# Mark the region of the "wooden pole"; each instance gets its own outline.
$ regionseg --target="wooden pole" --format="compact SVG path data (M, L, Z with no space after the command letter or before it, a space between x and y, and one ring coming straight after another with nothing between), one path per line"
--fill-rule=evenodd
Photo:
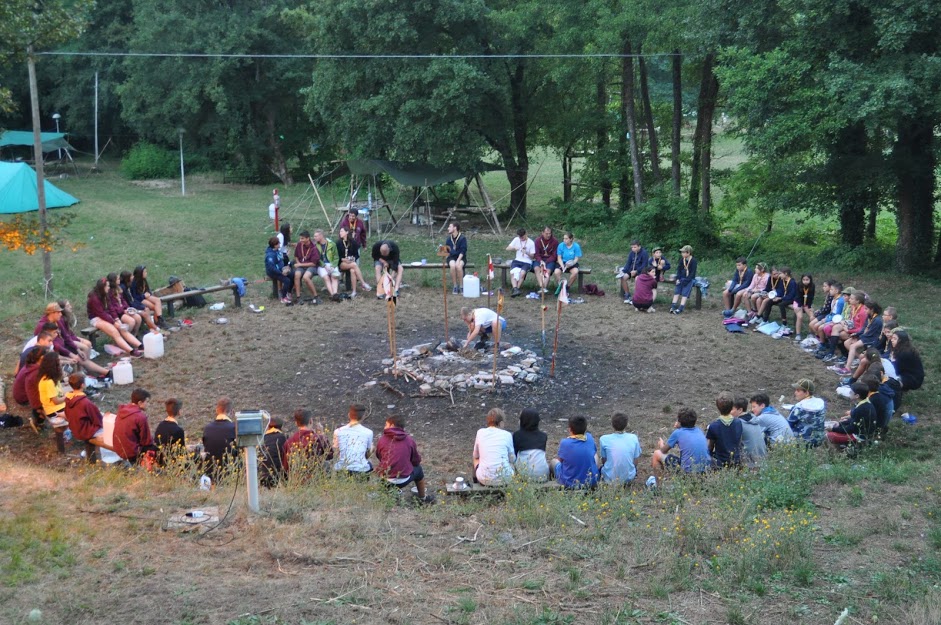
M554 377L554 371L556 363L556 359L558 346L560 322L561 320L562 302L558 300L557 307L557 322L555 330L554 344L553 348L550 372L550 377Z
M444 338L445 344L449 344L450 340L448 321L448 309L447 286L447 269L448 269L446 260L448 256L448 249L446 245L442 245L438 247L437 254L441 262L442 268L442 283L444 303Z
M488 299L487 306L489 309L491 306L491 294L492 288L491 279L491 272L492 258L489 254L488 257L487 280L487 295Z
M325 216L328 225L331 229L331 234L335 231L336 224L332 224L332 221L329 216L327 212L324 204L320 196L316 185L311 175L307 174L309 179L312 187Z
M391 356L393 361L392 368L393 374L396 378L398 373L397 366L397 355L395 331L395 303L394 298L388 295L388 289L386 289L387 293L387 321L389 341ZM392 282L387 270L383 271L383 281L384 285Z
M492 388L495 389L496 383L497 364L499 349L499 339L502 333L500 318L503 309L504 301L504 297L502 288L498 291L497 304L497 313L498 317L496 321L496 327L491 329L494 336L494 348L492 374Z
M49 241L46 202L44 180L44 154L42 150L40 112L39 108L38 91L34 52L32 44L27 47L27 59L33 138L34 165L36 174L37 194L40 227L42 234L42 260L44 280L44 298L49 299L53 291L53 279Z
M540 267L536 270L543 271L543 288L540 288L541 300L541 322L542 326L541 333L541 338L543 353L543 357L545 356L546 342L546 314L547 308L545 304L545 291L547 290L545 287L549 281L546 275L547 271Z

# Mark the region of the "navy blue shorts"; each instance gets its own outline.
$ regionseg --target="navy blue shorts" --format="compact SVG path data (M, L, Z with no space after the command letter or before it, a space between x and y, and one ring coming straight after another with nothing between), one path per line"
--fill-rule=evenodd
M689 297L693 288L693 281L691 280L685 283L683 282L678 282L675 287L674 292L675 295L680 295L687 298Z

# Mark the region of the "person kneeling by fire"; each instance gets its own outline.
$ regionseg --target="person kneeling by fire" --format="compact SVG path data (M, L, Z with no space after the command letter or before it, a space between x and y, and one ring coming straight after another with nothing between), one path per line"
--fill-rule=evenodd
M476 350L485 348L490 334L494 334L494 340L499 344L501 334L506 330L506 320L495 312L487 308L480 308L462 307L461 312L461 318L467 325L469 329L467 337L464 343L464 347L469 346L475 337L479 337L477 342L474 346ZM496 320L500 322L495 324Z

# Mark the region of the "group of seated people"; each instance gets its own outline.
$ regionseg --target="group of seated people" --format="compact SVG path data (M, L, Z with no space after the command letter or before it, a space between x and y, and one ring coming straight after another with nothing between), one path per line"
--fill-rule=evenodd
M147 268L141 264L131 272L110 273L105 277L98 279L87 297L86 311L91 325L111 339L116 347L128 355L135 357L141 356L141 341L138 337L145 327L152 332L157 332L168 327L163 317L163 307L160 298L154 295L147 278Z
M818 308L814 308L816 289L812 275L805 273L795 280L789 267L770 267L760 261L750 270L744 258L738 258L732 279L727 282L723 294L725 318L739 317L743 323L754 326L754 332L770 333L776 340L793 335L794 343L829 365L829 369L841 376L839 386L848 387L870 374L878 379L883 393L889 396L896 408L900 405L902 392L919 389L924 381L924 366L908 332L899 326L898 311L891 306L885 308L866 293L833 279L825 280L822 285L824 300ZM788 310L794 313L794 331L788 325ZM780 314L780 322L771 322L771 315L776 308ZM806 337L802 332L806 324Z

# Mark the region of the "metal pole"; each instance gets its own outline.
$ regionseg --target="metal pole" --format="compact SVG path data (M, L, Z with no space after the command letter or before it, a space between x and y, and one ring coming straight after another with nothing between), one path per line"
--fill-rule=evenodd
M252 445L245 448L246 454L246 473L249 509L253 512L259 512L258 468L257 455L257 451L256 447Z
M95 95L94 104L94 148L95 156L94 169L98 170L98 163L100 155L99 152L98 118L98 88L99 84L98 79L98 73L96 70L95 75L95 80L94 91Z
M185 174L184 165L183 146L182 141L184 132L183 129L179 129L179 142L180 160L181 182L181 195L185 196Z

